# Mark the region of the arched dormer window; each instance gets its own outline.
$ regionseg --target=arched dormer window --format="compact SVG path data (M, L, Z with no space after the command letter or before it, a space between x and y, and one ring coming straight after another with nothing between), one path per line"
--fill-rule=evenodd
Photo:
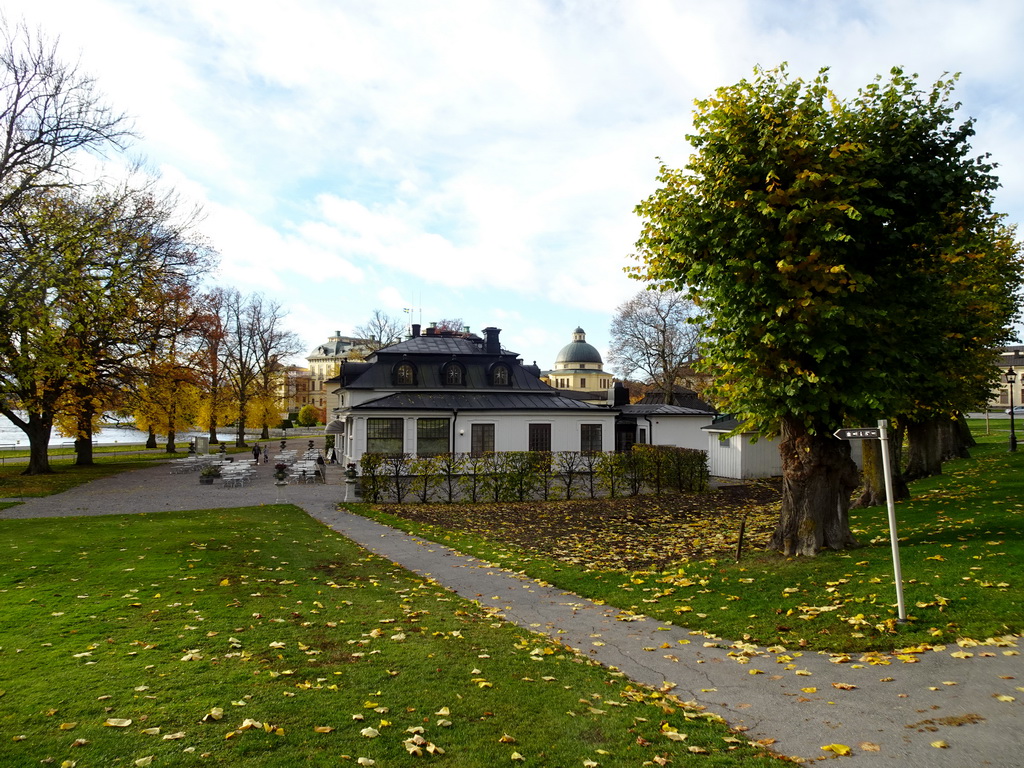
M392 373L393 384L397 386L414 386L417 382L416 368L413 364L406 361L402 361L393 368Z
M508 366L502 363L495 363L490 370L490 383L494 386L509 386L511 382L511 373Z
M442 370L442 381L445 386L463 386L466 382L465 370L461 363L454 360L445 364Z

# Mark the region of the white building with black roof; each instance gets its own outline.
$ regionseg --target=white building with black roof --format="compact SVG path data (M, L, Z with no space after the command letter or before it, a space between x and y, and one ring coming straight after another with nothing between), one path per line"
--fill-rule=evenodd
M428 328L424 334L415 323L409 339L371 353L364 362L345 362L339 375L330 381L336 399L327 431L337 436L336 447L344 463L358 462L364 452L434 455L447 452L480 454L495 451L611 451L615 445L615 410L566 397L541 381L538 367L524 365L518 354L501 348L498 328L485 328L483 338L471 333Z

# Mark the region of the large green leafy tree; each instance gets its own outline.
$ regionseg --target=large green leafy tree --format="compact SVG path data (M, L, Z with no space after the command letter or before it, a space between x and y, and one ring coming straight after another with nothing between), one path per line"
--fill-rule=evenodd
M166 322L168 306L188 301L191 285L207 268L212 254L194 242L177 219L173 198L157 198L148 190L126 186L111 190L55 190L26 194L17 208L7 213L0 255L0 411L25 432L31 445L28 473L48 472L47 445L55 416L60 410L72 416L79 463L91 463L91 430L99 411L111 404L112 395L133 386L153 349L183 334L187 327Z
M788 554L814 554L824 547L840 549L855 545L848 523L849 496L859 479L847 445L830 436L838 426L911 413L938 413L966 403L968 389L935 380L939 374L952 379L969 364L988 382L994 373L990 349L1007 338L1005 329L1016 310L1018 249L1005 247L1005 231L991 210L991 194L997 182L987 161L969 156L972 122L954 122L953 79L924 89L898 69L843 101L829 89L826 71L810 82L792 78L782 69L762 71L697 103L690 161L683 171L661 167L660 188L636 209L646 222L638 246L636 277L689 292L707 318L705 363L716 376L710 392L722 409L740 414L745 425L780 435L784 491L780 519L771 546Z

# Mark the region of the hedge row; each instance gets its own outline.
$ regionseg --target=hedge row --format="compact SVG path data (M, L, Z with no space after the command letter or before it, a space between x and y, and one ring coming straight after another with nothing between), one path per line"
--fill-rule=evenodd
M390 501L401 503L410 498L420 502L489 502L632 496L647 492L700 492L708 489L709 479L706 451L667 446L635 445L631 451L622 453L540 452L503 452L478 455L449 453L431 457L415 457L409 454L365 453L360 461L363 498L373 502Z

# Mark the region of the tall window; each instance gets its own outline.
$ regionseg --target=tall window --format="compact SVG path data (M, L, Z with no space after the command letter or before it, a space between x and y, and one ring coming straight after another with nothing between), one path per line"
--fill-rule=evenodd
M403 418L368 418L366 427L367 443L367 452L375 453L398 454L403 453Z
M586 453L600 452L603 450L602 439L602 424L581 424L581 452Z
M397 385L411 385L415 384L415 369L411 363L401 363L395 368L394 377L394 383Z
M497 386L508 386L510 382L510 375L509 368L503 364L497 364L492 370L491 375L492 385Z
M463 385L465 382L465 372L460 363L452 362L445 365L443 372L443 380L446 385Z
M417 436L416 453L420 456L434 456L449 453L449 426L450 420L446 418L419 418L417 422Z
M581 378L580 381L580 385L578 385L582 388L586 386L586 378Z
M528 450L533 451L551 452L551 425L546 423L528 424Z
M471 455L478 456L494 451L495 439L495 424L472 424L471 429Z

